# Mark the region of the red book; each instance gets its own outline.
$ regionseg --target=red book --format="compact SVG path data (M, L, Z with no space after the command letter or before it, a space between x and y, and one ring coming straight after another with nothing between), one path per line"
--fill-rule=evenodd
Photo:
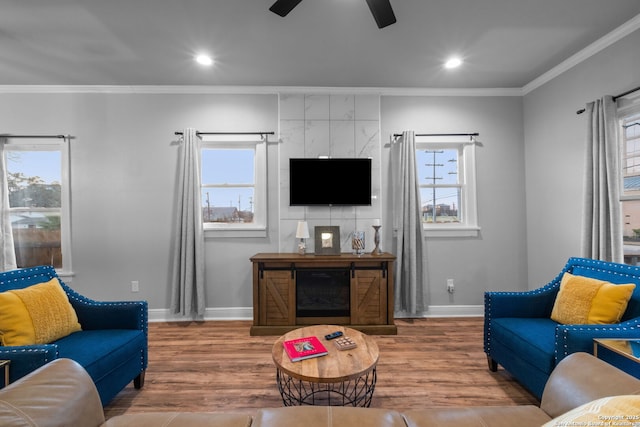
M302 338L285 341L283 343L284 348L293 363L301 360L323 356L329 353L327 350L317 337L312 336Z

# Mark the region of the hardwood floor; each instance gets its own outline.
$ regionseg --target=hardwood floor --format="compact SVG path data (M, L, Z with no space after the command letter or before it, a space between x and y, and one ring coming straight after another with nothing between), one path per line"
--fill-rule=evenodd
M283 406L275 382L275 369L271 357L271 347L277 336L253 337L249 335L250 321L209 321L203 322L149 323L149 364L144 387L137 391L131 384L117 396L105 409L105 416L109 418L119 414L155 411L220 412L230 411L252 413L258 408ZM375 336L380 352L377 383L371 406L401 410L438 406L475 406L538 404L537 399L515 382L508 373L501 368L495 373L489 372L483 348L483 318L429 318L425 319L396 319L399 335Z

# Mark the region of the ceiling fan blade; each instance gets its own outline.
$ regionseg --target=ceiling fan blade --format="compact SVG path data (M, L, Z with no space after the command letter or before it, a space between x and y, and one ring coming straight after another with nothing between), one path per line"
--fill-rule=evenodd
M383 28L396 22L396 18L393 11L389 0L366 0L376 22L379 28Z
M271 11L282 17L284 17L299 4L303 0L278 0L268 9Z

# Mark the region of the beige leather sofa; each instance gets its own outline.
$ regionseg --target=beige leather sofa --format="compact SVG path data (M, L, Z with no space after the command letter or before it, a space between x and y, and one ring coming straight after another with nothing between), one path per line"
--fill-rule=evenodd
M160 412L117 416L105 421L100 399L91 379L81 366L69 359L58 359L44 366L0 391L0 427L27 426L69 426L76 427L151 426L278 427L300 426L311 427L331 426L336 427L364 426L369 427L476 426L503 426L516 427L539 426L585 403L607 396L640 394L640 381L586 353L575 353L561 362L550 377L543 395L541 406L463 407L431 408L401 412L391 409L369 408L313 407L264 408L251 415L230 413L174 413ZM640 403L636 409L640 417ZM634 415L625 413L620 416Z

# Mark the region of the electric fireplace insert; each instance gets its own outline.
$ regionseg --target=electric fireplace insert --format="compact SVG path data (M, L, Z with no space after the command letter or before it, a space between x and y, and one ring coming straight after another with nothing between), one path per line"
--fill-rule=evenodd
M337 317L350 316L350 270L347 268L328 269L324 268L320 269L315 269L300 269L296 270L296 313L297 317Z

